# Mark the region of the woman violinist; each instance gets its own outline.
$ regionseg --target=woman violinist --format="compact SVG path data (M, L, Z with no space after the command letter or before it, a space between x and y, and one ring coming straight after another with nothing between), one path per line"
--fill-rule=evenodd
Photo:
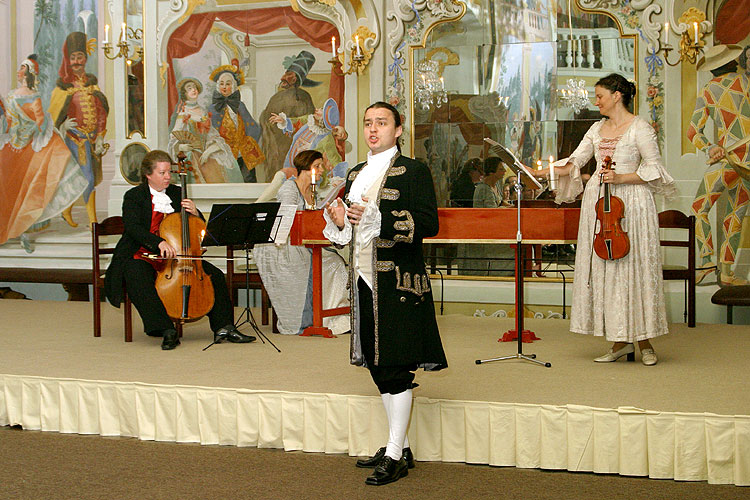
M668 333L662 277L662 269L657 209L654 200L655 192L670 197L675 193L674 181L663 166L654 129L645 121L627 110L635 94L635 85L619 75L612 74L598 81L595 87L596 105L605 118L591 126L564 166L552 167L560 178L556 199L558 203L571 201L583 191L576 257L570 330L576 333L604 336L613 344L609 352L595 359L596 362L612 362L626 354L629 361L634 360L634 342L638 342L643 365L654 365L658 360L649 339ZM622 200L625 206L622 224L629 238L630 249L624 257L613 260L602 258L591 250L598 224L595 207L602 193L604 183L609 184L612 194ZM584 189L580 170L594 155L598 168ZM603 168L603 159L612 158L613 168ZM539 175L550 175L546 168Z
M143 254L157 254L164 258L174 258L179 251L159 235L160 224L166 215L185 208L188 213L196 216L200 215L193 201L187 198L181 200L181 190L176 186L171 185L171 159L165 151L153 150L145 155L140 166L142 184L129 190L124 194L122 213L124 232L115 249L112 261L106 272L105 289L107 298L118 308L123 298L123 284L143 321L145 331L148 336L162 337L162 350L174 349L180 342L172 320L169 316L156 290L155 281L161 262L150 259ZM254 342L255 337L241 334L233 325L233 308L222 271L206 261L202 261L204 272L210 276L214 292L214 303L208 315L215 342L227 341L237 343Z

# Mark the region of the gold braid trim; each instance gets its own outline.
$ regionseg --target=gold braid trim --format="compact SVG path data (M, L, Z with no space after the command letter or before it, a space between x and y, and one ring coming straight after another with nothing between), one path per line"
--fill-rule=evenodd
M394 222L393 227L398 231L407 231L408 235L402 235L398 234L394 236L394 241L401 242L412 243L413 241L415 227L413 218L410 212L406 210L398 211L395 210L390 213L395 217L405 217L407 220L398 220Z
M395 268L395 263L392 261L378 261L376 264L376 271L381 272L389 272L394 270Z
M397 277L396 288L398 290L410 292L418 296L421 296L425 293L430 292L429 280L426 275L414 274L412 282L411 273L407 272L402 274L399 267L395 265L396 279Z
M390 201L394 201L398 200L400 196L400 192L398 189L384 188L383 189L381 195L381 199L390 200Z

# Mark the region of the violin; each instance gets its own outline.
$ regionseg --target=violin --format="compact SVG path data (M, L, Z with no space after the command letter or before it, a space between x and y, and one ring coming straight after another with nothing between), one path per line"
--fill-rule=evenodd
M182 323L198 320L209 312L214 304L214 293L213 284L203 268L201 242L206 229L206 224L200 217L190 214L184 206L180 211L165 216L159 227L159 236L178 250L176 258L166 260L156 278L156 290L165 307L169 317ZM187 161L184 154L179 154L177 163L181 189L181 199L185 199L187 195L186 180L189 161Z
M616 260L624 257L629 253L630 245L627 233L622 229L621 220L624 216L625 206L621 198L611 195L610 183L604 183L604 194L597 202L595 207L597 224L593 244L593 249L600 258L606 260ZM608 155L602 162L603 168L609 169L616 165Z

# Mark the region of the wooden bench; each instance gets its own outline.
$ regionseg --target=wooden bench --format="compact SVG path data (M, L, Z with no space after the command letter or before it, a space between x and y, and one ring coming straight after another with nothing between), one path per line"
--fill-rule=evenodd
M92 284L92 273L91 269L67 269L51 268L47 269L31 268L12 268L2 267L0 270L0 282L19 283L42 283L61 284L68 294L68 300L73 301L89 301L89 296L88 285Z

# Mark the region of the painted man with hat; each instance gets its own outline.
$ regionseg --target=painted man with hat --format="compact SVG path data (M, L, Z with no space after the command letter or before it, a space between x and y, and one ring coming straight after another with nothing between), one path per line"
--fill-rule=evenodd
M710 71L714 77L703 88L698 97L687 135L693 144L708 155L708 167L692 204L692 211L696 216L696 233L701 261L698 281L717 269L719 277L719 285L746 285L747 281L734 275L732 269L737 253L741 237L742 223L750 201L750 183L749 144L742 144L744 138L750 137L750 80L745 56L742 71L738 71L737 58L741 56L743 50L737 45L717 45L708 49L697 65L697 70ZM728 199L724 218L721 224L724 238L720 250L717 268L714 256L714 245L709 214L712 207L723 191L727 191ZM713 120L716 140L712 141L703 132L709 117Z
M239 87L244 84L244 75L237 61L233 59L233 64L219 66L210 74L210 79L217 83L209 110L212 125L226 141L237 161L245 182L257 182L256 167L265 159L259 145L261 134L261 128L251 115L246 106L241 100Z
M316 110L309 92L300 87L312 87L320 84L306 78L315 62L314 54L304 50L294 57L286 57L283 64L285 71L281 78L278 91L270 98L266 107L260 117L262 131L262 146L266 158L264 163L259 166L259 182L269 182L277 171L282 169L286 155L292 144L292 137L286 134L278 128L275 122L271 120L272 114L284 114L289 117L295 118L313 114Z
M107 99L98 86L97 77L84 71L88 56L95 48L94 40L88 40L84 32L72 32L67 37L62 48L62 59L57 84L51 95L49 112L72 154L79 164L88 182L88 186L83 195L90 224L96 221L95 188L102 180L101 156L106 152L108 146L104 141L109 108ZM69 224L74 225L70 207L62 215Z

